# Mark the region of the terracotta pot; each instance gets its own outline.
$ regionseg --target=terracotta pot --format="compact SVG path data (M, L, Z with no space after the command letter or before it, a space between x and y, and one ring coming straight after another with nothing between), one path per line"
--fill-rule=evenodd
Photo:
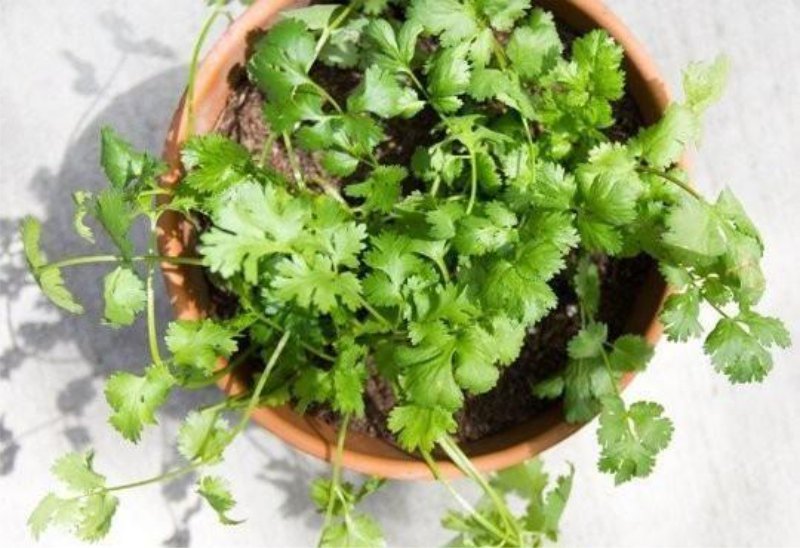
M197 76L195 96L196 133L213 131L230 93L228 74L244 62L247 36L252 30L269 27L281 9L308 3L288 0L258 0L222 36L204 60ZM630 89L646 121L650 123L658 120L669 100L668 92L653 61L621 21L598 0L546 0L538 2L554 12L558 18L580 32L602 26L625 48ZM477 468L483 471L502 469L532 457L570 436L581 427L565 423L559 406L554 407L530 422L463 447ZM432 477L425 463L382 440L351 432L343 454L343 465L348 469L393 479L424 479ZM256 422L289 444L306 453L330 461L334 453L335 431L324 422L298 414L288 407L258 409L252 417ZM199 319L207 313L208 288L199 268L163 265L166 284L176 316L181 319ZM628 327L630 332L644 335L650 343L656 343L662 332L656 316L667 291L663 280L654 272L638 297ZM177 214L162 216L160 224L159 245L162 253L170 256L193 255L194 235L191 225ZM179 149L187 134L187 118L184 98L175 114L166 140L164 156L172 170L165 184L179 184L181 176ZM219 385L229 393L237 393L246 389L238 378L225 378ZM461 474L450 462L441 462L441 468L447 477L456 477Z

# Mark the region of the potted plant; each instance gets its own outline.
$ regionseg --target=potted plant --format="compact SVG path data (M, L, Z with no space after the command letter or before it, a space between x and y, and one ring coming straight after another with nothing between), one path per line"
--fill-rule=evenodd
M97 196L76 192L75 230L89 242L96 240L86 216L94 218L114 245L114 252L49 261L41 250L39 221L27 217L21 231L29 267L46 296L69 313L83 310L62 282L61 269L106 262L112 267L104 280L104 323L120 328L145 315L150 355L142 374L114 373L105 385L111 425L134 443L172 392L219 384L226 393L217 403L190 412L176 442L187 463L155 477L114 485L94 469L92 453L64 455L52 468L66 492L47 494L29 518L35 537L55 523L92 542L107 533L118 504L117 492L196 473L198 492L228 525L234 501L223 479L209 471L252 417L292 445L332 462L332 474L311 485L311 497L325 516L320 545L369 546L383 544L378 522L356 506L386 479L437 478L460 506L442 519L458 545L531 546L556 537L572 476L561 476L548 492L546 474L534 456L598 415L599 467L618 483L649 475L674 426L656 402L625 403L620 392L632 375L645 370L662 327L677 342L704 336L706 351L716 369L735 382L762 381L772 366L770 347L790 345L781 321L755 312L766 283L759 267L764 242L730 190L709 201L691 186L680 156L700 135L700 116L722 93L727 67L724 59L691 65L684 74L684 101L670 103L652 63L620 23L597 1L536 2L524 0L369 0L305 7L286 1L255 3L199 65L196 52L226 2L217 2L195 49L186 96L174 119L163 162L135 149L110 128L102 131L102 165L111 184ZM153 280L161 264L177 318L162 331L156 322ZM473 506L447 482L460 474L473 480L484 496ZM129 231L140 220L150 228L147 250L135 251ZM342 467L373 475L357 486L342 480ZM701 304L719 316L708 333L699 319ZM527 500L523 512L512 510L511 496Z

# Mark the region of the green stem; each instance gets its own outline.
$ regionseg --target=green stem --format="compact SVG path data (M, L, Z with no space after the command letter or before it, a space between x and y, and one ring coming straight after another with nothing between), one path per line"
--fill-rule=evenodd
M426 451L421 453L425 461L432 473L435 479L443 485L448 492L461 507L474 519L489 532L494 535L499 539L510 540L506 533L502 532L487 520L459 493L455 489L452 485L442 474L436 462L432 457L429 452Z
M264 388L270 374L282 352L288 340L291 335L291 331L286 331L281 338L260 375L258 381L240 421L230 437L234 437L244 430L249 420L259 401L260 395Z
M287 132L282 132L282 138L292 170L295 181L299 188L304 189L306 188L305 182L303 178L302 171L297 157L294 151L290 136Z
M114 255L100 255L84 256L69 258L49 263L40 267L39 272L51 269L57 269L65 267L109 263L146 262L150 263L157 262L162 262L179 265L198 266L204 266L203 258L173 257L149 254L145 255L135 256L128 259Z
M173 470L147 479L120 485L110 487L103 490L105 492L112 492L126 490L144 486L156 483L164 482L181 476L191 472L205 464L201 461L200 461Z
M343 419L337 436L336 453L334 458L330 489L328 502L326 509L323 527L323 531L329 527L333 516L333 512L335 504L335 496L340 497L339 493L340 489L343 451L351 414L346 414ZM347 507L346 501L342 500L343 506Z
M316 356L330 362L335 362L336 358L313 346L307 343L301 338L297 339L297 341L303 348ZM249 310L259 318L259 320L266 324L270 327L283 333L289 331L275 321L257 311L251 306L251 305L248 306Z
M704 202L705 200L703 196L688 184L678 178L656 169L648 168L640 168L637 170L641 173L655 175L660 177L676 185L686 192L688 193L698 200Z
M206 19L202 25L201 30L193 47L189 70L187 90L187 102L188 136L194 135L195 123L194 101L195 97L195 84L201 51L204 44L213 25L219 16L226 13L222 8L226 3L222 0L217 0L213 6L213 11Z
M484 476L477 470L469 459L461 450L452 438L445 436L438 441L438 443L452 461L458 468L479 485L492 502L503 519L510 533L517 538L520 538L520 533L513 517L510 512L506 503L497 493L486 480Z
M470 195L466 211L469 216L473 208L476 201L477 193L477 167L476 158L474 153L470 148L471 177L470 184Z
M259 157L258 164L261 168L265 168L267 164L268 158L272 151L276 138L276 133L270 132Z
M364 297L359 295L358 299L361 305L374 317L384 324L391 327L392 323L390 322L382 315L368 303Z
M202 388L211 385L234 370L253 354L256 350L256 346L249 346L245 351L238 354L234 359L230 360L226 366L216 371L211 377L197 381L187 383L181 387L189 390Z
M163 364L160 352L158 342L157 326L155 308L154 281L155 267L153 262L149 262L147 266L146 291L146 313L148 341L150 352L154 365L159 366ZM151 239L150 246L152 250L155 246L156 230L155 221L151 221Z
M309 72L313 66L322 50L327 43L333 31L337 29L353 10L360 2L359 0L354 0L348 4L342 12L329 25L324 28L316 44L315 48L314 55L307 67L306 72Z

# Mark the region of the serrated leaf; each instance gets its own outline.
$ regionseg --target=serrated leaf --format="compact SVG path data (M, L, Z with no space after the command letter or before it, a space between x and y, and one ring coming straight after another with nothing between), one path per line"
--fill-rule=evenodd
M105 394L106 399L113 411L108 421L127 439L134 442L139 441L144 426L157 424L156 411L166 400L176 381L170 373L167 367L163 365L149 365L142 377L125 372L116 372L106 381Z
M683 72L683 86L686 97L686 104L694 111L700 113L719 100L723 93L727 83L730 66L729 59L724 56L719 56L713 62L705 63L698 62L690 64Z
M322 313L329 313L340 303L351 310L357 309L360 304L361 284L352 272L337 272L329 259L316 255L310 262L298 256L283 260L276 267L276 277L271 281L276 297L286 302L296 301L299 306L306 308L316 307Z
M431 451L438 440L447 435L456 431L457 425L450 412L441 408L430 408L414 405L404 405L394 407L389 415L388 424L390 430L397 435L400 444L406 451Z
M222 459L225 450L232 440L231 433L225 420L219 417L219 413L212 410L191 411L180 428L178 435L178 450L185 458L191 462L213 463Z
M384 213L390 212L398 202L402 193L402 183L408 176L408 170L401 166L378 166L370 175L366 181L346 186L344 190L345 194L352 197L364 198L363 209L368 212L373 211Z
M72 491L83 494L105 487L106 478L95 471L93 467L93 462L94 454L91 450L83 453L70 453L63 456L56 461L51 469L52 473Z
M612 350L609 356L609 362L612 368L618 371L643 371L652 357L654 352L653 348L643 337L636 335L623 335L614 342Z
M331 21L333 14L342 6L335 4L320 4L306 7L282 11L281 16L287 19L293 19L301 22L310 30L321 30L327 27Z
M705 256L712 257L722 255L726 249L726 239L723 221L713 207L692 197L686 197L678 205L670 210L666 219L667 230L664 235L664 240L667 244Z
M513 66L523 79L531 80L536 78L554 66L563 49L552 15L540 9L535 9L531 14L527 22L521 25L512 33L508 44L506 48L507 54Z
M422 26L428 34L438 35L444 46L450 46L464 42L475 36L480 29L474 10L470 5L454 0L412 0L407 12L407 18Z
M371 112L383 118L391 118L396 117L411 118L423 108L425 103L421 101L414 90L400 84L395 76L376 65L367 68L363 81L355 91L348 99L348 109L352 112Z
M216 476L203 476L198 482L198 486L197 493L203 497L217 514L220 522L225 525L235 525L244 522L241 520L234 520L228 517L227 513L235 506L235 502L226 481L220 477Z
M41 222L29 216L23 219L20 230L23 247L27 263L30 270L41 290L49 300L61 308L74 314L82 314L85 310L75 299L64 284L60 269L46 267L47 259L40 246L41 230Z
M598 439L602 447L599 466L602 471L614 474L616 484L620 484L633 478L647 476L652 472L656 455L668 445L671 439L673 428L671 421L663 416L663 406L649 402L637 402L628 409L620 398L615 396L604 399L598 434Z
M75 210L73 218L73 228L78 235L85 240L91 243L95 242L94 236L90 227L85 224L85 216L91 212L91 206L93 202L93 198L91 193L84 191L77 191L72 194L73 201L75 206Z
M39 539L42 533L52 525L67 528L73 527L80 517L80 510L81 500L74 498L62 498L57 496L52 493L48 493L38 504L30 515L27 521L30 530L35 540Z
M129 235L136 215L123 191L113 188L109 188L100 193L95 202L94 214L111 240L125 259L129 259L133 253L133 244Z
M195 321L181 320L174 321L169 324L165 338L166 345L172 353L175 365L182 369L184 375L206 378L213 374L220 357L229 358L237 349L237 343L235 337L239 334L235 330L209 319Z
M131 268L119 266L104 277L104 319L109 325L116 327L132 325L138 313L144 310L147 300L144 282L140 278Z
M670 295L665 302L660 318L664 325L665 331L669 340L682 342L701 335L703 331L702 326L699 321L700 307L700 296L698 290L688 290L683 293Z
M492 27L500 31L508 31L514 26L515 22L523 16L531 6L531 0L478 0L477 4L482 12L487 16Z

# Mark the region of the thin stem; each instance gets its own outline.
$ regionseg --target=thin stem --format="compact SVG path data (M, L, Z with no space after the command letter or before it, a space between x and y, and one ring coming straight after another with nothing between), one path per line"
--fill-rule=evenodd
M292 145L290 136L287 131L282 133L282 138L292 170L295 181L299 188L304 189L306 188L299 162Z
M509 530L514 536L519 537L519 532L514 519L510 514L507 504L502 499L486 480L482 474L477 470L469 459L449 436L445 436L438 441L440 446L454 463L469 477L479 485L493 503Z
M334 458L329 496L324 519L323 531L329 527L332 519L335 502L334 495L339 496L339 486L341 482L342 459L345 441L350 419L350 414L346 414L341 423L337 437L336 452ZM346 508L345 500L342 500L343 506Z
M195 84L201 51L204 44L213 25L219 16L226 12L221 8L226 4L223 0L217 0L214 5L212 13L207 18L202 25L200 33L193 47L192 55L189 70L187 90L187 106L188 128L188 136L194 135L195 123L194 101L195 99Z
M268 158L272 151L276 138L276 133L270 132L264 145L258 160L258 164L261 168L265 168L267 163Z
M324 28L316 44L315 48L314 55L307 67L307 72L311 70L319 55L329 39L333 31L337 29L353 10L360 2L359 0L352 1L345 8L332 22L332 23Z
M303 348L316 356L330 362L335 362L336 358L313 346L305 342L302 338L298 338L297 341ZM258 317L260 321L266 324L270 327L284 333L288 330L275 321L257 311L251 306L249 306L250 311Z
M153 262L149 262L147 266L146 292L147 328L148 341L151 357L156 366L162 365L162 360L159 349L156 317L155 308L154 281L155 266ZM150 246L152 250L155 246L155 220L151 221L151 231Z
M471 177L470 184L470 195L467 207L465 212L469 215L473 208L476 200L477 194L477 167L476 158L474 153L470 148Z
M320 177L312 177L311 181L321 187L326 194L338 202L342 205L347 209L353 211L349 203L345 200L337 189L327 181Z
M256 407L259 401L260 395L264 388L270 374L282 352L288 340L291 335L291 331L286 331L279 341L264 369L260 374L259 379L246 408L239 423L232 433L232 438L244 430L249 420L250 416Z
M392 326L391 322L390 322L382 315L368 303L365 298L359 295L358 299L360 303L370 314L383 323L388 326Z
M336 111L340 114L344 112L342 108L333 96L329 94L329 92L310 78L308 78L308 84L312 86L323 98L333 106Z
M66 267L109 263L144 262L161 262L179 265L196 266L204 266L203 258L175 257L148 254L146 255L135 256L128 259L114 255L98 255L74 257L61 260L49 263L40 267L39 272L51 269L56 269Z
M191 472L205 464L201 461L199 461L153 477L144 480L113 486L103 490L105 492L112 492L126 490L139 487L171 480Z
M185 389L196 389L205 387L210 385L234 370L253 354L256 350L256 346L249 346L245 351L238 354L234 359L230 360L226 366L216 371L211 377L198 381L186 383L183 387Z
M421 453L426 463L437 481L441 483L458 504L474 519L489 532L494 535L499 539L510 540L506 534L498 529L481 515L452 485L442 474L436 462L432 457L429 452L426 451Z
M705 201L704 197L692 187L683 181L667 173L651 168L640 168L637 170L641 173L655 175L660 177L676 185L700 201Z

